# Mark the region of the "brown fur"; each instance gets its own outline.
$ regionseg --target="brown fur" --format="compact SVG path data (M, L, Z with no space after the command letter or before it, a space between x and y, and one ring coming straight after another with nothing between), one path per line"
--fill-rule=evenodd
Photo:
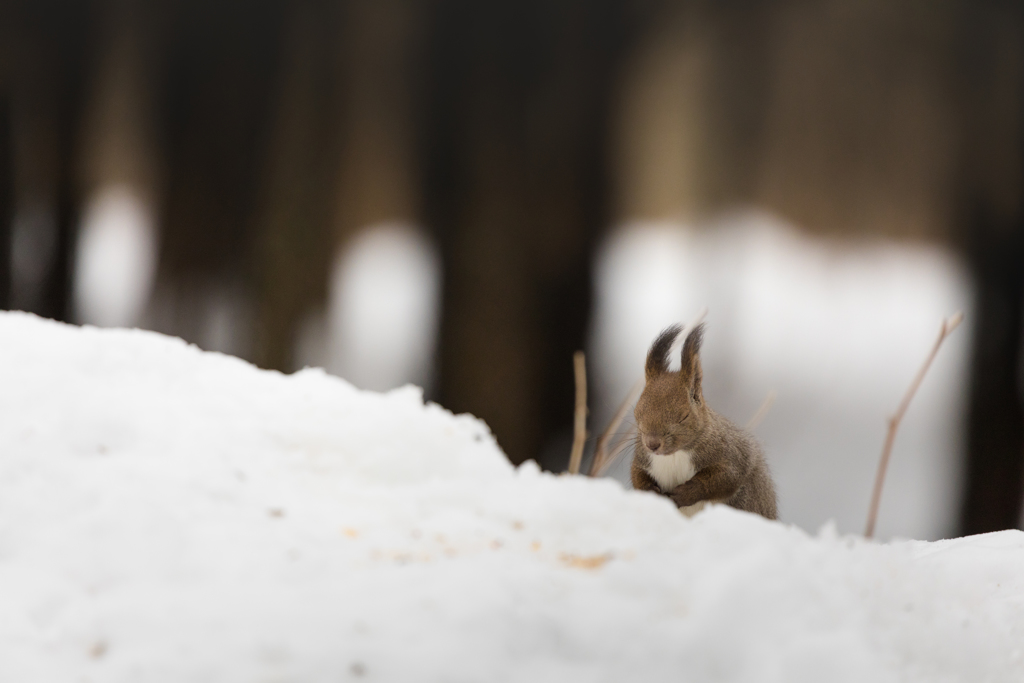
M703 325L698 325L687 337L683 345L681 371L668 371L668 351L681 329L677 326L669 327L655 340L649 352L645 369L646 384L635 409L638 436L631 472L634 489L651 491L667 496L681 508L703 501L723 502L738 509L756 513L770 519L777 519L776 494L768 467L759 444L751 435L706 406L701 389L702 377L699 354L703 336ZM673 453L679 450L691 452L695 473L690 480L669 491L662 491L650 473L651 459ZM647 446L652 444L657 445L654 452Z

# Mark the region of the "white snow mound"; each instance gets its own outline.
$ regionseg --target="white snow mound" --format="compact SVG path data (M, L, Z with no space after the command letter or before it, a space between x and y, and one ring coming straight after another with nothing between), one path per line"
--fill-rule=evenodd
M663 497L622 490L615 481L543 475L534 464L510 467L482 422L423 403L417 388L369 394L314 369L286 377L152 333L70 327L14 313L0 315L0 680L5 681L631 681L1021 681L1024 676L1024 533L1013 531L942 542L868 543L824 530L816 539L795 528L719 506L686 520Z

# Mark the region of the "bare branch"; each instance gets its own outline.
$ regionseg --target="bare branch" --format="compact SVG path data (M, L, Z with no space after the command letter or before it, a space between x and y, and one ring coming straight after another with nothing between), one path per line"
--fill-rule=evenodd
M568 470L570 474L578 474L586 438L587 395L585 361L585 354L581 351L577 351L574 355L574 365L576 392L575 419L574 424L574 435Z
M880 499L888 464L897 429L916 392L945 339L959 326L963 319L963 312L957 312L950 318L942 322L937 340L919 371L913 380L896 412L888 421L888 431L884 444L877 472L869 510L865 534L865 538L872 538L875 530Z

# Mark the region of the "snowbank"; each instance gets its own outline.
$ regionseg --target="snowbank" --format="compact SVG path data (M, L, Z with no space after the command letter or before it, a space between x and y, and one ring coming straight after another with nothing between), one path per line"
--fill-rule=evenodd
M711 681L1020 681L1024 672L1024 532L1007 532L945 542L870 544L824 530L819 537L719 506L687 521L663 498L623 490L616 482L542 475L534 465L511 468L481 421L423 404L416 389L366 394L317 370L282 376L151 333L72 328L17 313L0 316L0 680L7 681Z

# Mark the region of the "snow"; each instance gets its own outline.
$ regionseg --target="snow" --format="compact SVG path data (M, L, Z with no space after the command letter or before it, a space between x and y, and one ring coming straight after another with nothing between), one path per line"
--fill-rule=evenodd
M339 253L333 266L328 296L327 323L329 337L323 365L330 372L344 377L360 388L380 390L391 389L410 381L422 386L429 382L440 301L441 270L439 255L424 231L414 226L398 223L383 223L365 227Z
M76 248L74 296L76 315L80 321L103 326L122 326L140 322L150 295L156 271L157 251L157 230L153 207L130 186L116 184L99 189L87 202Z
M149 332L70 327L14 312L0 319L0 681L787 681L1021 681L1024 659L1024 533L1012 531L940 542L869 543L825 527L818 535L716 505L687 520L664 498L623 489L616 481L548 475L529 463L517 469L508 464L483 422L424 402L411 386L385 394L362 392L316 369L283 376Z

